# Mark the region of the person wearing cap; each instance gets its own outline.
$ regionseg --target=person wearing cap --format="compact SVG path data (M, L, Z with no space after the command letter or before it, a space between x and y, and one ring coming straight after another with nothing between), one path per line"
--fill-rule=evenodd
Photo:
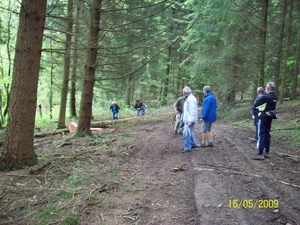
M114 120L118 119L118 116L120 108L119 107L115 101L113 101L109 109L112 111L112 120Z

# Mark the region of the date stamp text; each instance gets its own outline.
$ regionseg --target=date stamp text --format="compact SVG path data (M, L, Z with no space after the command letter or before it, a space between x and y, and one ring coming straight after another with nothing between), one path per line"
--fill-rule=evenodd
M239 208L252 209L256 208L263 209L270 209L279 208L279 200L277 199L231 199L233 200L228 200L228 204L229 208Z

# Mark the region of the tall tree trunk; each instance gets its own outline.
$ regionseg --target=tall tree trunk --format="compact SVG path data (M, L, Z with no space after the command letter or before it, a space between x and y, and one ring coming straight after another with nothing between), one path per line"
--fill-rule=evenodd
M279 86L280 82L280 73L282 56L283 46L284 34L285 24L285 20L287 9L287 0L283 0L285 1L282 1L282 6L281 19L281 23L280 27L279 36L278 40L277 45L276 59L274 69L274 78L275 84ZM277 95L278 93L279 95L279 90L277 87L275 91Z
M53 117L53 83L54 85L53 79L54 75L53 77L54 66L53 59L53 54L51 50L51 63L50 78L50 85L49 96L49 100L50 116L51 120ZM52 43L50 40L50 44L52 50Z
M268 12L268 4L269 0L263 0L262 11L263 18L262 22L261 33L261 48L260 67L259 82L259 86L264 86L265 72L265 61L266 43L267 30Z
M166 75L166 77L164 81L163 92L162 101L162 105L166 105L167 103L167 99L169 84L170 75L171 67L171 46L169 46L168 50L167 61L167 65L165 77Z
M1 163L5 168L16 169L27 165L31 166L37 163L37 158L34 149L34 130L37 100L37 92L39 72L40 67L41 51L46 11L46 0L41 0L37 1L33 0L22 0L19 18L19 25L16 46L12 82L11 95L9 107L8 124L5 138L3 155L4 159L4 163Z
M289 0L288 3L289 7L289 11L287 15L286 24L286 31L285 45L283 54L282 67L282 76L280 88L279 103L283 105L283 101L286 87L287 71L287 65L289 49L290 44L291 32L292 17L293 7L293 0Z
M93 92L95 77L95 72L97 64L97 60L98 40L99 36L100 24L101 8L102 0L93 0L91 3L91 14L90 27L88 36L87 41L87 49L85 55L85 66L84 75L82 83L82 89L80 107L80 113L78 122L77 135L86 134L91 134L90 129L91 120L92 112L92 108Z
M66 127L65 121L66 113L67 98L68 92L68 87L70 71L70 61L71 57L70 56L70 52L72 37L71 32L72 34L73 20L72 12L73 10L73 0L68 0L67 24L66 41L65 45L64 64L64 71L63 82L61 92L61 96L60 109L57 127L58 129Z
M292 99L296 99L297 95L298 78L299 71L300 57L300 30L298 30L298 40L296 52L296 58L294 74L293 76L292 87L291 95Z
M77 117L76 106L76 90L77 72L78 56L78 52L77 50L79 46L79 42L78 35L80 31L80 27L79 20L80 17L83 12L81 7L82 1L80 0L80 1L76 3L76 16L75 31L74 46L73 57L72 55L73 61L72 71L71 80L70 101L70 116L73 117Z
M11 43L11 36L12 38L11 31L12 15L12 11L10 9L7 23L7 31L6 48L8 60L8 65L5 65L5 66L7 70L7 76L11 76L12 61L11 58L11 48L12 50ZM4 88L5 92L6 102L3 110L1 110L2 115L3 119L7 117L9 104L10 96L10 84L4 84ZM9 2L9 9L11 5L11 2Z

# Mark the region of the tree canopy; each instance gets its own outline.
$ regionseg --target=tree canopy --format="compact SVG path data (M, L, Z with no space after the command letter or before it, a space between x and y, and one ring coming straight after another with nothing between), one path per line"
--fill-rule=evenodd
M296 98L298 87L300 48L299 17L300 1L288 0L281 1L275 0L243 0L233 1L211 0L147 0L143 1L135 0L108 1L94 0L63 0L57 1L47 0L45 13L41 16L46 16L41 49L41 58L36 54L33 60L40 65L36 75L38 79L37 92L28 93L34 102L33 106L41 106L50 118L58 121L58 128L66 126L66 116L79 117L79 132L87 132L96 107L108 107L108 103L115 99L125 106L131 106L136 98L148 101L148 106L155 107L162 105L173 104L185 85L189 84L201 103L202 86L209 84L220 101L231 105L241 98L253 99L257 86L263 86L269 81L275 81L276 91L282 104L284 97ZM1 78L0 87L1 125L11 125L16 119L6 120L13 111L8 109L13 104L11 97L21 100L22 92L17 91L22 86L12 86L14 79L19 81L26 73L26 65L18 67L21 59L18 54L19 45L26 49L27 37L19 39L17 34L30 30L22 29L20 21L26 20L26 15L21 13L25 3L6 0L0 6L0 66ZM28 108L28 113L33 119L37 111ZM29 1L35 6L41 3L33 1ZM34 86L34 80L26 79ZM30 123L31 129L35 128L34 123ZM24 102L15 103L20 107ZM7 137L6 142L10 142Z

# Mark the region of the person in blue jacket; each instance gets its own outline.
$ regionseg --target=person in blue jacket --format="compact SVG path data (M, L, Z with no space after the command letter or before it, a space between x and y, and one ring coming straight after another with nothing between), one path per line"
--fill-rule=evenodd
M212 123L216 122L217 110L217 102L216 98L211 92L211 87L209 86L204 86L203 89L204 99L202 107L202 113L200 121L202 122L201 133L202 131L202 142L200 146L201 147L214 147L213 140L212 127Z
M109 109L112 111L112 120L114 120L118 119L118 116L120 108L119 107L115 101L113 101Z

